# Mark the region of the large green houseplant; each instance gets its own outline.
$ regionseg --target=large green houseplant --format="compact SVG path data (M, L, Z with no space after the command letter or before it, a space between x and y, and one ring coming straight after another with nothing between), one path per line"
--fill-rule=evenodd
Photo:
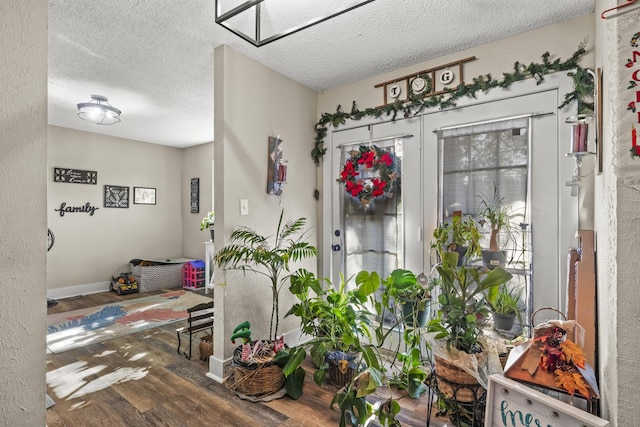
M458 260L459 266L481 255L480 232L476 223L471 216L463 216L460 211L455 211L451 222L444 222L434 230L431 248L435 249L440 259L442 259L444 253L448 251L457 252L459 255Z
M400 409L398 402L390 398L376 409L365 397L385 383L384 368L378 346L374 344L371 332L372 324L372 316L365 304L374 300L373 295L380 286L381 280L377 273L362 271L355 276L355 287L342 277L339 286L335 286L326 278L323 284L312 272L301 269L290 276L291 285L289 289L299 300L286 315L294 315L300 318L302 332L313 337L299 348L309 348L316 370L313 376L315 382L319 385L323 384L331 363L344 355L353 356L344 361L354 372L352 378L340 386L331 403L331 408L337 407L341 413L340 426L353 425L364 425L371 416L377 416L379 420L387 425L398 425L395 417ZM298 369L302 359L294 356L284 368L285 375L290 375ZM290 353L297 352L297 349L289 349Z
M275 234L271 236L264 236L247 227L242 227L232 232L230 239L230 244L224 247L216 253L214 260L218 266L226 270L234 270L249 271L259 275L265 276L269 279L272 295L272 306L269 331L269 336L274 341L277 337L279 318L279 295L282 287L287 281L291 263L317 255L317 249L305 240L308 233L304 230L306 219L300 218L283 223L284 209L280 215Z
M324 284L309 271L302 269L292 274L290 279L291 285L289 290L300 300L291 307L286 316L293 315L300 318L302 332L313 338L304 345L309 348L314 364L317 368L313 379L319 385L323 383L331 362L336 362L332 358L339 354L347 358L351 369L357 374L360 357L369 366L379 367L378 357L375 353L375 347L369 344L372 340L370 329L372 316L365 306L368 296L374 293L379 285L379 278L377 284L373 281L359 281L354 289L348 289L348 281L342 277L340 283L336 288L327 278Z
M488 373L488 357L484 350L484 341L482 335L484 320L488 318L490 307L486 299L486 295L496 291L498 287L510 280L512 275L501 268L490 270L483 267L458 266L458 253L443 250L441 261L436 267L440 280L438 298L439 308L437 316L428 323L428 330L434 334L431 346L433 351L441 404L452 413L452 420L458 424L464 419L475 418L476 402L482 392L482 387L486 387L485 379ZM469 406L474 413L468 414Z

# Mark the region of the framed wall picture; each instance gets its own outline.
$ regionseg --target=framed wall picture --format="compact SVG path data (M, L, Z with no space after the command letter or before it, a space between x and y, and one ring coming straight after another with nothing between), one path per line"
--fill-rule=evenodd
M156 205L156 188L140 187L134 187L134 194L133 203L135 204Z
M199 213L199 178L192 178L190 186L190 213Z
M120 186L104 185L104 208L129 208L129 186Z

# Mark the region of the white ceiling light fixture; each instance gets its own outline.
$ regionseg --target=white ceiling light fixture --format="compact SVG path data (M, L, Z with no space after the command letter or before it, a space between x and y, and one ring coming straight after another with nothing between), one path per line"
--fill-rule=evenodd
M298 25L291 26L286 29L281 28L283 19L293 19L304 16L307 11L297 10L276 10L278 1L270 0L268 4L273 6L272 13L268 13L266 0L249 0L225 12L221 11L223 0L215 0L215 22L255 46L260 47L302 30L358 8L376 0L366 0L338 1L338 8L332 7L331 1L323 0L323 7L329 7L332 11L319 17L313 18ZM261 37L264 29L274 34L265 38ZM255 16L252 21L248 14L250 8L254 8ZM247 35L249 31L254 32L254 36ZM263 2L265 13L263 17ZM230 0L225 0L228 4ZM284 2L280 1L280 6ZM263 21L264 17L268 18Z
M121 111L108 103L108 98L100 95L91 95L91 101L77 104L78 112L78 117L88 122L101 125L111 125L120 122L120 117Z

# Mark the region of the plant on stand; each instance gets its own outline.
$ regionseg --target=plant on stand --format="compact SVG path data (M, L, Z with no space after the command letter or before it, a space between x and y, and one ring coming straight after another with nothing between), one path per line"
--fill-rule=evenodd
M211 242L214 242L214 227L215 215L213 211L209 212L208 212L207 216L202 219L200 225L200 230L202 231L206 229L209 229L211 234L210 239Z
M283 223L284 210L282 211L278 223L275 234L271 236L264 236L247 227L242 227L232 232L230 239L230 244L219 250L213 258L218 266L226 270L240 270L244 272L248 271L267 277L270 283L272 298L272 305L269 330L269 341L276 343L279 323L279 296L281 288L288 280L291 263L316 256L318 251L314 246L304 240L306 236L304 228L307 219L301 218ZM296 375L301 384L300 375L304 379L303 372L297 371ZM295 354L296 358L301 354ZM270 239L274 240L270 243Z
M514 216L512 210L511 205L505 203L503 198L499 198L497 187L494 187L494 193L492 198L488 198L486 195L480 195L480 202L478 216L480 225L488 225L490 232L489 249L483 249L482 252L483 263L486 268L504 267L506 263L506 251L502 250L499 240L500 236L512 239L513 229L512 220Z
M471 216L462 217L462 211L455 211L451 222L445 222L435 229L433 234L434 240L431 245L431 248L436 250L438 256L441 260L445 252L452 251L458 253L458 267L481 255L481 247L479 242L481 236L476 223Z
M513 327L516 317L521 323L522 317L520 306L520 302L522 291L521 287L510 289L506 283L500 286L498 293L490 292L487 297L487 301L493 314L494 326L495 330L510 331Z
M426 325L430 311L431 295L431 290L437 282L436 278L430 281L424 274L417 276L409 270L398 269L393 271L387 279L382 282L385 288L381 298L382 306L393 313L395 304L399 305L402 313L401 323L403 324L402 337L406 347L405 351L396 353L397 360L402 364L400 368L392 377L391 383L401 389L405 389L410 397L416 399L428 390L425 384L431 369L425 365L425 358L421 351L422 335L421 327ZM379 342L383 342L386 337L383 330L383 325L379 325L377 332ZM395 326L388 331L394 330ZM394 358L392 364L396 363Z
M434 333L431 345L435 359L435 367L441 407L452 414L452 420L459 425L474 419L478 419L478 411L483 408L479 401L486 383L486 378L493 370L489 356L485 351L485 341L482 335L482 330L490 308L485 298L485 294L509 281L513 276L500 267L490 270L482 267L458 266L458 253L442 250L441 262L436 267L440 280L440 287L438 297L439 308L437 317L431 320L428 325L428 331ZM479 382L481 378L484 383Z

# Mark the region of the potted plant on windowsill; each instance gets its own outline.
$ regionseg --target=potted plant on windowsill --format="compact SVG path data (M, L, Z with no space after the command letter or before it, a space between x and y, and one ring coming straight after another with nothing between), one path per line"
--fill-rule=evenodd
M483 267L458 266L458 253L444 250L441 262L436 267L440 280L440 287L438 297L439 308L437 316L428 323L428 330L433 333L431 345L433 351L439 391L445 403L455 416L454 422L459 422L467 404L474 408L486 385L478 381L487 375L488 360L482 335L484 321L488 316L490 308L484 295L510 280L512 275L501 268L490 270Z
M511 206L505 203L503 198L499 198L497 187L494 187L494 193L492 198L488 198L486 195L480 195L480 202L478 214L479 223L484 226L488 226L490 230L489 248L482 250L483 265L488 268L503 267L506 265L506 251L502 250L499 241L499 237L506 237L507 240L512 237L512 222L513 214Z
M214 242L214 225L215 215L213 211L209 212L208 212L207 216L202 219L200 225L200 230L202 231L206 229L210 229L210 242Z
M445 252L451 251L459 253L458 260L458 266L465 264L472 259L480 256L481 252L480 239L480 233L476 223L471 216L462 217L462 211L455 211L451 222L445 222L435 229L433 234L434 240L431 245L431 249L435 249L440 259L442 259Z
M513 327L516 317L519 321L523 321L519 305L522 292L521 288L510 289L506 284L502 284L497 293L491 292L488 293L487 301L492 311L495 329L505 331L510 331Z

